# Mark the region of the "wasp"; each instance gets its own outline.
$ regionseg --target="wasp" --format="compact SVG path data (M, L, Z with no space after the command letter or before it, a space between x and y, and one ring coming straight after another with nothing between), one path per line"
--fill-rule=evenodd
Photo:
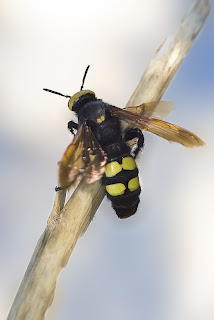
M142 130L148 131L161 137L171 142L176 142L181 144L186 147L202 146L204 143L200 138L191 132L177 125L162 120L163 116L167 116L172 109L172 104L166 101L154 101L136 106L126 107L122 109L107 103L97 98L94 92L90 90L83 90L84 82L89 66L85 70L80 91L71 96L62 94L58 92L48 89L43 89L49 92L60 95L69 99L68 106L71 111L75 112L78 118L78 123L71 121L68 122L68 128L73 135L76 130L73 141L67 148L59 164L59 186L56 191L63 189L67 190L76 186L79 181L84 177L87 183L92 183L100 179L105 186L108 198L111 200L113 208L119 218L127 218L133 215L136 211L140 202L139 197L141 190L139 182L138 171L135 159L144 145L144 137Z

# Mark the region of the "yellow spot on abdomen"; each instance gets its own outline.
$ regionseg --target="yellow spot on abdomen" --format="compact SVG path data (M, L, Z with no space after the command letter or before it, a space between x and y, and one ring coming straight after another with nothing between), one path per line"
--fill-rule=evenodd
M124 184L120 183L115 183L117 184L107 185L106 188L107 192L112 196L118 196L124 194L124 192L126 188Z
M112 177L116 175L117 174L122 171L122 165L121 165L116 161L115 161L108 163L106 166L105 171L106 177Z
M128 188L130 191L134 191L138 189L139 187L139 177L136 177L132 179L128 182Z
M136 168L136 164L134 159L131 157L126 157L122 159L122 168L125 170L134 170Z

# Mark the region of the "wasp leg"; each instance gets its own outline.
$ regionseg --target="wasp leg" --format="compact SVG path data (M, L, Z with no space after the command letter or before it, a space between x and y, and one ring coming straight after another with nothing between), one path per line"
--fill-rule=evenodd
M133 155L135 159L141 149L144 147L144 136L141 130L137 128L134 128L127 131L126 132L124 136L123 141L128 143L129 145L130 143L131 151L133 154ZM137 137L137 142L133 143L131 143L131 140L136 139Z
M77 130L78 128L78 124L73 121L69 121L68 124L68 128L73 135L74 135L74 129Z
M55 189L56 192L63 190L63 188L61 187L56 186Z

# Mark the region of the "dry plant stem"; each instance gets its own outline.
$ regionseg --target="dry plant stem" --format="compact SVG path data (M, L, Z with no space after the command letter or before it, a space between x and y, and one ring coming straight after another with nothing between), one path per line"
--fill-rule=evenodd
M89 185L89 186L82 180L72 196L63 208L65 193L61 191L56 194L56 198L53 210L47 226L39 240L24 277L17 294L13 305L7 319L37 320L44 319L45 312L52 302L54 296L54 292L58 275L61 270L67 263L73 249L82 232L86 229L93 217L91 216L97 209L100 203L98 199L104 197L104 190L99 182ZM97 200L93 200L94 188L99 196ZM77 200L73 203L73 197Z
M169 45L167 40L159 47L144 73L138 85L127 104L127 106L138 105L144 102L160 100L177 70L191 46L204 23L210 10L209 2L205 0L195 2L195 4L191 11L184 16L182 20L178 31Z
M10 320L14 319L19 320L36 320L44 319L45 312L52 302L57 278L60 271L67 263L73 249L79 237L87 228L104 197L105 193L104 188L99 182L89 185L87 185L83 179L65 206L64 207L65 195L64 191L57 192L53 210L48 220L47 226L37 245L12 306L8 318ZM194 7L183 19L179 29L172 41L168 46L162 46L158 50L148 66L138 86L134 92L127 105L136 105L146 101L159 100L162 96L193 42L204 23L209 12L209 4L207 0L198 0Z

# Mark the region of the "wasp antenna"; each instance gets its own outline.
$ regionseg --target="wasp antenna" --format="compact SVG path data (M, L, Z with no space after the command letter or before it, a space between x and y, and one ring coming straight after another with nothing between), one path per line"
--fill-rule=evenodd
M82 84L80 90L81 92L83 89L83 88L85 80L88 70L90 66L89 64L86 69L83 77Z
M62 96L68 98L72 97L71 96L62 94L62 93L57 92L49 89L43 88L43 90L48 92Z

